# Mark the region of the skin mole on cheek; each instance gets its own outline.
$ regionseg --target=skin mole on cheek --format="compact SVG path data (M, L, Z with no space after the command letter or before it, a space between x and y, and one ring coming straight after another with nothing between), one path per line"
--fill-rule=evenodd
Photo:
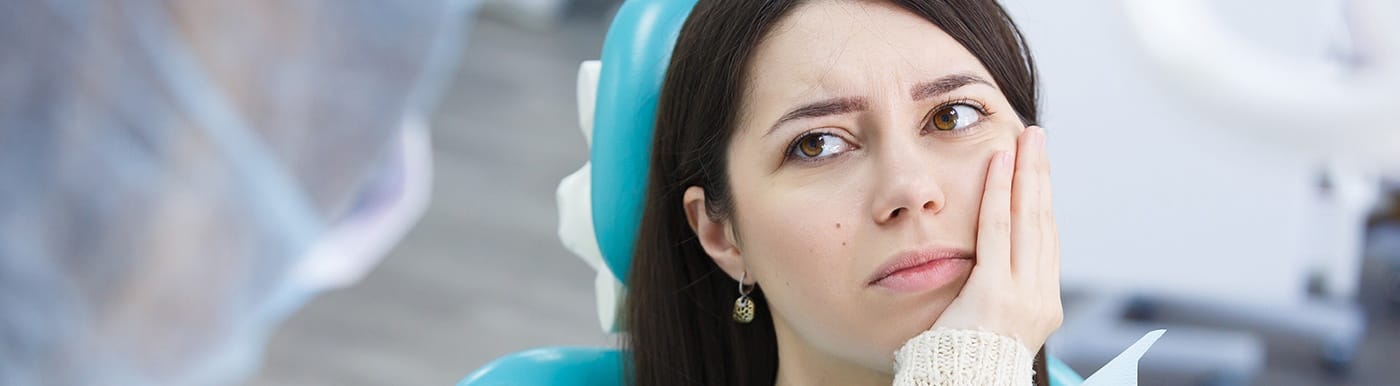
M836 223L835 226L835 228L839 229L841 228L841 224L840 223Z

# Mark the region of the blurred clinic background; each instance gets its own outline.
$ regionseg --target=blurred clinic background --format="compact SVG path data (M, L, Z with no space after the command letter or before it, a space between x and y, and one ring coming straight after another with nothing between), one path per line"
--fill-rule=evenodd
M549 346L616 346L616 336L605 331L606 282L560 241L559 182L589 161L580 124L580 63L598 58L617 0L215 1L16 0L0 3L0 385L445 385L510 352ZM1141 362L1143 385L1400 385L1400 123L1400 3L1394 0L1003 1L1027 36L1042 77L1042 103L1055 171L1056 208L1061 227L1066 320L1048 348L1086 377L1148 330L1168 329Z

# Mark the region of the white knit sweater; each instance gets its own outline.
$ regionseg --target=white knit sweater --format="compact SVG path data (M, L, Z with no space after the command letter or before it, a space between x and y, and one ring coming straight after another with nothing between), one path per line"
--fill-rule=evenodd
M895 386L995 385L1023 386L1032 384L1034 355L1018 340L990 332L937 328L922 333L906 342L895 354Z

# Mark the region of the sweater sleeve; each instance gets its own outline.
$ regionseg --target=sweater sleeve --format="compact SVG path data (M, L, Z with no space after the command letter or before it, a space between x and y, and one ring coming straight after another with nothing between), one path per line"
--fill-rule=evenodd
M1030 353L1018 340L993 333L971 330L937 328L922 333L906 342L895 354L895 386L994 385L1023 386L1032 384L1034 354Z

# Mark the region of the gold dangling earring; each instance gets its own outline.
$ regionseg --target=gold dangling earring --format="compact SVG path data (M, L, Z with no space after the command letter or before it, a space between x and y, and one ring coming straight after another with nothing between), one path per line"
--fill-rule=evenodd
M734 305L733 316L734 321L743 324L749 323L754 319L755 313L755 305L752 299L748 297L749 293L753 290L753 286L745 286L744 282L746 275L746 271L743 272L739 281L739 290L740 296L736 301Z

